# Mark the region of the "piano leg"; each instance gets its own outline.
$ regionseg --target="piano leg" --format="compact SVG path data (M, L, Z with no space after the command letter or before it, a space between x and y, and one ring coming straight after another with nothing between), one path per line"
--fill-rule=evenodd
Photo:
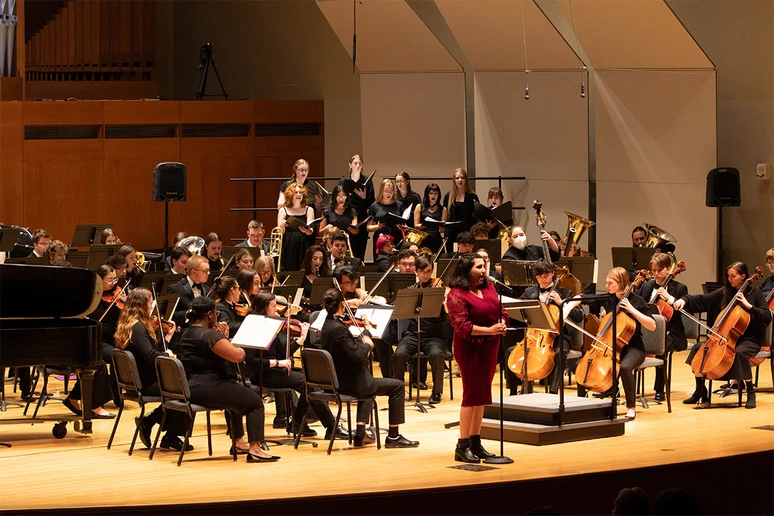
M85 369L80 372L81 391L82 423L81 433L89 434L92 433L92 411L91 409L92 405L93 387L94 383L95 369Z

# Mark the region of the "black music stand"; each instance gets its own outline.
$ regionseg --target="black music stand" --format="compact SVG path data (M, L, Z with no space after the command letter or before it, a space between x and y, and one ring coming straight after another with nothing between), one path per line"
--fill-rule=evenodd
M456 258L441 258L436 261L436 271L435 276L441 279L444 284L448 284L456 268L457 263L459 262L459 258L455 257Z
M527 328L559 332L549 311L547 306L536 299L529 300L520 300L508 303L505 308L512 320L516 320L525 323ZM526 394L527 374L526 370L530 347L525 331L524 342L524 355L522 365L522 394Z
M19 236L19 228L2 228L0 231L0 252L5 252L9 258L13 251L16 244L16 241Z
M73 268L81 268L85 269L88 268L89 253L80 251L70 250L67 254L67 260Z
M416 277L414 273L391 273L385 282L389 281L388 289L386 299L389 304L394 304L397 296L397 293L414 285L417 281Z
M569 269L570 273L579 279L583 284L590 284L595 282L596 258L589 256L582 257L563 257L553 263L559 266L565 266Z
M476 240L474 243L474 253L479 249L486 250L491 264L500 263L502 256L502 241L498 239L488 239L486 240Z
M245 249L250 252L254 260L262 256L263 247L253 247L227 246L223 246L221 255L227 260L231 258L231 256L236 255L237 252L242 249Z
M443 306L445 292L444 289L431 288L409 289L398 290L395 302L395 310L392 318L397 320L404 319L416 319L417 325L417 380L419 377L419 370L421 363L421 319L439 317ZM418 408L420 412L427 413L426 407L435 408L431 405L426 405L421 402L421 382L417 382L417 395L415 403L405 406Z
M71 247L88 247L92 245L98 245L102 243L102 231L105 229L113 229L113 224L106 223L102 224L96 223L98 224L77 224L72 239Z
M611 247L613 267L622 267L627 270L632 271L649 268L649 263L655 252L655 248L635 247Z
M300 287L302 283L305 273L304 271L284 271L277 274L286 274L285 278L282 282L282 286L287 286Z
M322 305L323 297L325 292L333 287L333 277L326 277L324 278L315 278L312 284L312 288L311 290L309 304L314 305Z

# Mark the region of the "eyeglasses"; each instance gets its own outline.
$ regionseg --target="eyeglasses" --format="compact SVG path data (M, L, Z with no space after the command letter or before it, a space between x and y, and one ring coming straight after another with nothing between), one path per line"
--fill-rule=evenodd
M355 283L350 281L346 282L342 282L341 285L342 286L348 286L355 285Z

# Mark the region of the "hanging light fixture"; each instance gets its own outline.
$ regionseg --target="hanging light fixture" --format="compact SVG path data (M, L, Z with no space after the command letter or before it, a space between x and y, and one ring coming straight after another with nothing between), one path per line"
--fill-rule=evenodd
M572 4L572 0L568 0L571 14L571 17L574 35L576 43L576 53L581 62L579 41L577 31ZM580 97L584 99L586 95L585 84L585 78L587 71L586 65L582 61L581 73Z
M526 30L524 14L523 9L523 2L520 2L521 15L522 27L523 41L525 64L525 86L524 99L528 101L530 97L529 93L528 76L530 70L528 64L527 46L526 37Z

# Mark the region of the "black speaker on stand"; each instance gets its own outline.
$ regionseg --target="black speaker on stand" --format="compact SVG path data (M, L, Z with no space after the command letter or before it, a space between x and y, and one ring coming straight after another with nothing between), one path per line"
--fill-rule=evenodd
M184 164L176 162L163 162L156 165L153 172L153 179L152 200L155 202L165 202L164 243L163 247L165 255L169 255L168 239L169 219L168 207L170 202L182 202L186 200L186 168Z
M706 199L705 206L718 208L717 222L718 226L717 271L716 275L719 282L724 281L723 275L724 261L723 238L723 209L726 207L741 206L740 180L739 171L734 168L714 168L707 174Z

